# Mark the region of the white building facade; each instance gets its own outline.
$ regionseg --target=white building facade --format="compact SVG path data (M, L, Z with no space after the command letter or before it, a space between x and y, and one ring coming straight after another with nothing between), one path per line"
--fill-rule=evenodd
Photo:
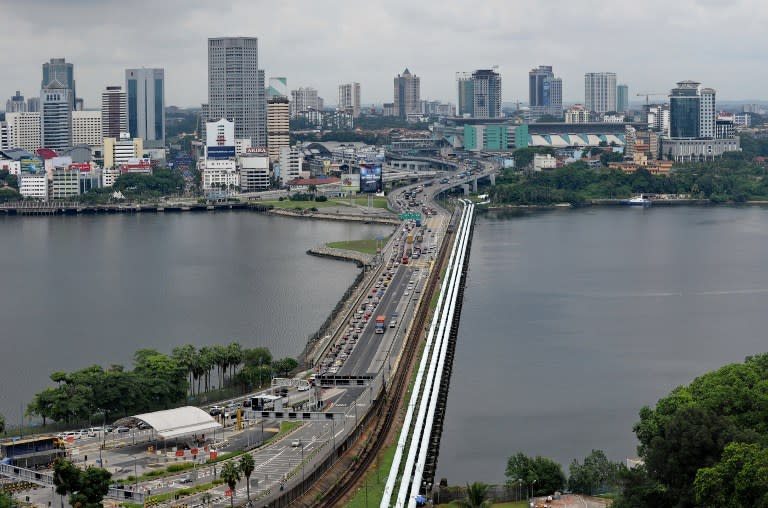
M72 127L73 145L79 145L84 144L94 147L103 145L102 126L102 113L99 111L72 111Z
M39 112L18 112L16 113L6 113L6 121L9 131L11 148L21 148L33 152L42 146L41 139L41 116Z

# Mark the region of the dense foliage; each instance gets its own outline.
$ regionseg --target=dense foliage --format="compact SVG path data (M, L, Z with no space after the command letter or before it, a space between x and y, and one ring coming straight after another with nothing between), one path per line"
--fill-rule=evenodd
M166 168L155 168L152 175L130 173L119 176L111 188L101 188L93 189L77 198L81 202L91 204L102 204L110 201L112 194L116 191L120 191L126 200L137 201L160 198L162 196L180 195L186 186L180 172Z
M266 348L243 349L239 343L232 343L227 346L220 345L198 348L190 344L175 348L170 356L151 349L143 349L134 353L134 370L127 370L121 365L113 365L106 369L96 365L72 373L54 372L49 377L57 385L45 389L34 396L27 409L28 414L42 417L44 425L48 420L68 423L86 420L95 415L103 415L105 419L143 412L170 408L185 403L187 396L199 396L227 386L236 386L245 391L270 381L275 373L286 374L298 365L296 360L288 358L274 361Z
M746 162L738 154L711 162L691 164L674 168L670 176L654 175L642 168L631 174L626 174L621 171L604 169L591 170L580 161L555 170L530 173L523 173L507 170L489 191L492 202L533 205L546 205L560 202L581 203L594 199L610 199L630 197L634 194L649 193L682 194L698 199L708 199L714 202L758 200L768 199L768 183L766 167Z
M535 495L546 495L562 489L567 482L561 466L551 459L539 456L529 457L519 452L508 459L505 475L509 485L515 485L518 481Z
M67 460L58 459L54 466L54 483L56 493L63 496L68 495L68 501L71 506L83 508L101 508L103 498L108 493L111 477L111 473L102 468L90 467L82 470Z
M594 494L613 490L618 484L620 474L624 468L622 464L609 461L603 450L594 450L580 463L575 458L570 465L568 485L570 490L577 493Z
M697 506L768 507L768 353L748 358L743 364L732 364L698 378L689 385L676 388L666 397L659 400L655 408L644 407L640 412L640 421L634 429L640 442L638 450L645 466L624 474L624 492L616 507L692 507Z

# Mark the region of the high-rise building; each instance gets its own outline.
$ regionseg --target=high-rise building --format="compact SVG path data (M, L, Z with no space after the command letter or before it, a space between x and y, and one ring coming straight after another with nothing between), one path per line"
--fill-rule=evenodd
M155 148L165 146L165 125L164 68L138 68L125 70L125 84L127 95L128 131L132 138L143 138L145 146Z
M354 83L343 84L339 85L339 93L338 110L344 112L351 113L354 118L360 117L360 84L356 82Z
M72 90L55 80L47 87L42 89L40 94L41 108L41 135L42 147L58 150L63 150L72 146Z
M473 83L473 109L475 118L496 118L501 117L501 104L502 100L501 91L501 77L499 73L493 70L486 69L474 71L472 75Z
M290 146L290 108L288 98L277 96L268 100L267 104L268 118L267 122L268 148L269 159L273 162L278 161L282 147Z
M40 101L39 97L31 97L27 99L27 112L39 112L40 110Z
M318 93L316 89L309 87L301 87L297 90L291 90L290 112L291 118L294 118L301 113L309 111L322 111L322 100L318 97Z
M585 107L580 104L575 104L565 112L565 123L579 124L580 123L589 123L590 119L590 112Z
M104 138L120 138L121 134L129 132L128 127L127 102L126 93L121 86L107 86L105 91L102 92L101 104L102 126L102 133Z
M675 138L698 138L700 132L701 110L700 83L688 80L677 83L677 87L672 89L669 97L670 101L670 137Z
M70 101L70 110L76 110L76 95L73 65L72 63L67 63L64 58L51 58L50 62L42 64L42 75L41 89L51 87L55 84L54 88L67 88L71 91L69 95Z
M395 114L402 118L407 118L409 114L419 114L420 96L420 78L413 74L406 68L402 74L394 78L394 100Z
M543 116L548 115L560 118L563 114L562 99L562 82L561 78L556 78L553 73L552 66L540 65L539 67L529 71L529 105L532 119L537 120Z
M456 72L458 100L458 116L465 116L474 117L474 82L471 73L465 72Z
M617 108L616 97L616 74L611 72L602 72L598 73L585 73L585 107L591 112L601 113L615 112Z
M33 152L42 146L41 139L41 116L39 112L20 112L16 113L6 113L6 122L10 139L9 143L11 148L21 148Z
M103 142L104 164L104 169L111 169L130 162L134 159L141 158L143 154L143 140L140 138L130 138L125 134L119 138L104 138Z
M715 101L716 91L711 88L703 88L700 93L701 97L700 108L700 116L699 137L704 138L716 138L716 121L717 113L715 107Z
M620 113L627 113L629 109L629 92L628 85L624 84L617 85L616 98L617 105L616 106L616 111Z
M225 118L235 123L235 138L250 138L254 146L266 146L266 105L264 79L264 73L258 69L258 39L254 37L221 37L223 38L208 38L208 119L214 121Z
M20 91L16 91L16 94L7 100L6 104L5 113L22 112L27 112L27 104L24 98L20 93Z
M267 93L267 99L277 97L281 97L288 98L288 94L287 77L273 77L269 79Z
M72 114L72 142L73 146L83 144L91 146L102 146L104 137L102 126L102 112L98 111L74 111Z

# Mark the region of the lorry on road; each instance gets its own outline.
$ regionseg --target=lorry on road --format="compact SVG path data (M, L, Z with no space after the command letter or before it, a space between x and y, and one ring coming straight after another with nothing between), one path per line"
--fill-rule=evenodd
M378 334L383 334L385 330L385 316L383 315L379 315L376 317L375 328L375 333Z

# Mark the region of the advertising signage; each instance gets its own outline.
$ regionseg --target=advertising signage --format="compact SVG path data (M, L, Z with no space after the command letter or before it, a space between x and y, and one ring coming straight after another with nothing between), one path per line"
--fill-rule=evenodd
M206 158L214 160L226 160L231 159L235 157L235 146L209 146L206 150Z
M45 168L44 161L41 157L35 157L26 157L20 159L20 170L23 172L36 173L44 171Z
M361 164L360 169L360 193L377 193L382 191L382 167L378 164Z

